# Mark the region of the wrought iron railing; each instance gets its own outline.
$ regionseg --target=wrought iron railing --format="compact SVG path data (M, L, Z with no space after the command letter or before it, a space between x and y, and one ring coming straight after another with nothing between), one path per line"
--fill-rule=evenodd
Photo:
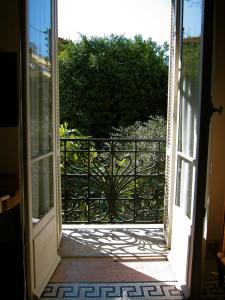
M63 223L70 223L163 223L164 195L164 189L165 149L165 140L159 139L134 139L126 138L122 139L110 138L62 138L61 143L62 205Z

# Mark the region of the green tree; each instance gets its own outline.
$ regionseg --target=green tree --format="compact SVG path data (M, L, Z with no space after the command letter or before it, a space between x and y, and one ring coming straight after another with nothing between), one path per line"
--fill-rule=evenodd
M112 132L112 128L125 127L130 125L137 121L146 121L150 115L154 116L159 115L166 117L168 59L167 54L168 46L166 43L162 46L158 45L150 39L144 41L141 36L136 36L133 40L122 36L112 35L108 37L96 37L88 38L85 36L81 36L81 40L75 43L71 41L59 45L59 73L61 113L61 122L68 122L70 128L76 128L83 134L98 137L107 137Z

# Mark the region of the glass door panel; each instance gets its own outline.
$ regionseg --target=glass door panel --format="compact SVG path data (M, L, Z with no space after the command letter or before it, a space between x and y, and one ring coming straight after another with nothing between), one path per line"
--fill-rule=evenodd
M198 137L199 117L200 107L201 85L201 65L202 61L201 50L202 38L201 34L202 30L202 24L201 20L203 1L199 0L195 1L183 0L183 21L181 45L181 73L180 88L179 111L178 139L177 160L177 174L178 178L177 182L176 205L180 206L182 201L182 208L187 216L191 218L191 212L194 184L192 184L194 178L196 162Z
M33 223L36 224L53 206L54 202L52 197L53 193L53 122L52 79L52 59L53 55L52 50L52 0L29 0L29 74L30 96L30 143L31 155L32 196L32 201Z
M31 116L31 154L33 158L47 153L52 150L52 74L52 52L51 45L52 33L51 10L51 0L38 0L40 1L30 0L29 12L30 16L29 23L29 55L30 60L29 64L30 84L30 94L31 100L30 104Z
M39 221L49 210L49 209L53 207L54 202L53 195L53 181L52 164L53 164L51 155L49 157L42 159L32 163L32 203L33 221L34 223Z
M27 132L24 138L24 145L26 145L26 151L23 156L26 158L27 182L26 233L28 237L27 248L27 261L28 277L27 281L28 299L40 298L42 292L53 273L60 260L57 252L59 242L58 237L60 234L59 229L59 221L57 207L57 180L58 172L56 172L56 127L55 123L56 107L56 30L56 8L57 0L26 0L22 2L25 4L26 18L25 26L26 38L24 42L26 65L24 77L27 79L26 86L26 97L27 101L23 111L27 127Z
M180 207L184 211L186 216L190 218L191 218L191 210L192 206L193 190L194 186L193 185L194 169L193 164L186 160L181 157L178 157L177 166L177 180L176 201L176 205Z

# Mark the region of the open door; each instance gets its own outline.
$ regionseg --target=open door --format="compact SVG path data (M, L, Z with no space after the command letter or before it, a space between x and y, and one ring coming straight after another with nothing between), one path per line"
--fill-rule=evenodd
M40 296L43 290L60 260L57 251L59 240L59 220L57 212L57 164L56 137L57 133L56 128L56 39L56 0L26 0L24 9L25 15L24 64L26 67L24 71L25 81L24 87L26 102L23 106L24 118L23 130L25 131L23 145L24 143L24 167L26 176L24 181L25 193L25 222L26 238L27 280L28 292L27 299L32 299Z
M206 181L207 157L210 112L209 114L210 102L211 71L212 55L211 57L212 44L212 36L208 33L212 31L212 25L213 9L210 13L210 1L206 0L183 0L179 3L182 7L177 7L180 21L179 28L176 28L180 35L178 38L180 42L178 53L179 53L179 62L177 80L178 84L177 101L177 132L175 140L175 153L174 160L175 168L174 195L173 202L171 252L169 258L177 279L181 284L184 293L187 298L190 294L193 282L192 274L193 270L193 264L196 263L195 259L200 260L204 217L204 197ZM200 286L200 276L195 284Z

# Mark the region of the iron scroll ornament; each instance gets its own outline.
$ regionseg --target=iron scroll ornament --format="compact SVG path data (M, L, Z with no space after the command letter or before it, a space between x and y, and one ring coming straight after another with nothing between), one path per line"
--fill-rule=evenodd
M86 144L85 149L75 150L77 157L81 154L86 156L77 160L77 164L67 158L73 154L71 150L66 153L64 163L64 169L62 173L63 207L63 222L68 223L136 223L134 222L162 223L163 218L165 170L165 140L131 140L125 141L111 140L106 142L104 148L92 150L87 144L87 140L79 141ZM130 150L123 150L122 142L135 145L132 150L127 146ZM90 138L88 143L93 144ZM146 149L144 153L143 147Z

